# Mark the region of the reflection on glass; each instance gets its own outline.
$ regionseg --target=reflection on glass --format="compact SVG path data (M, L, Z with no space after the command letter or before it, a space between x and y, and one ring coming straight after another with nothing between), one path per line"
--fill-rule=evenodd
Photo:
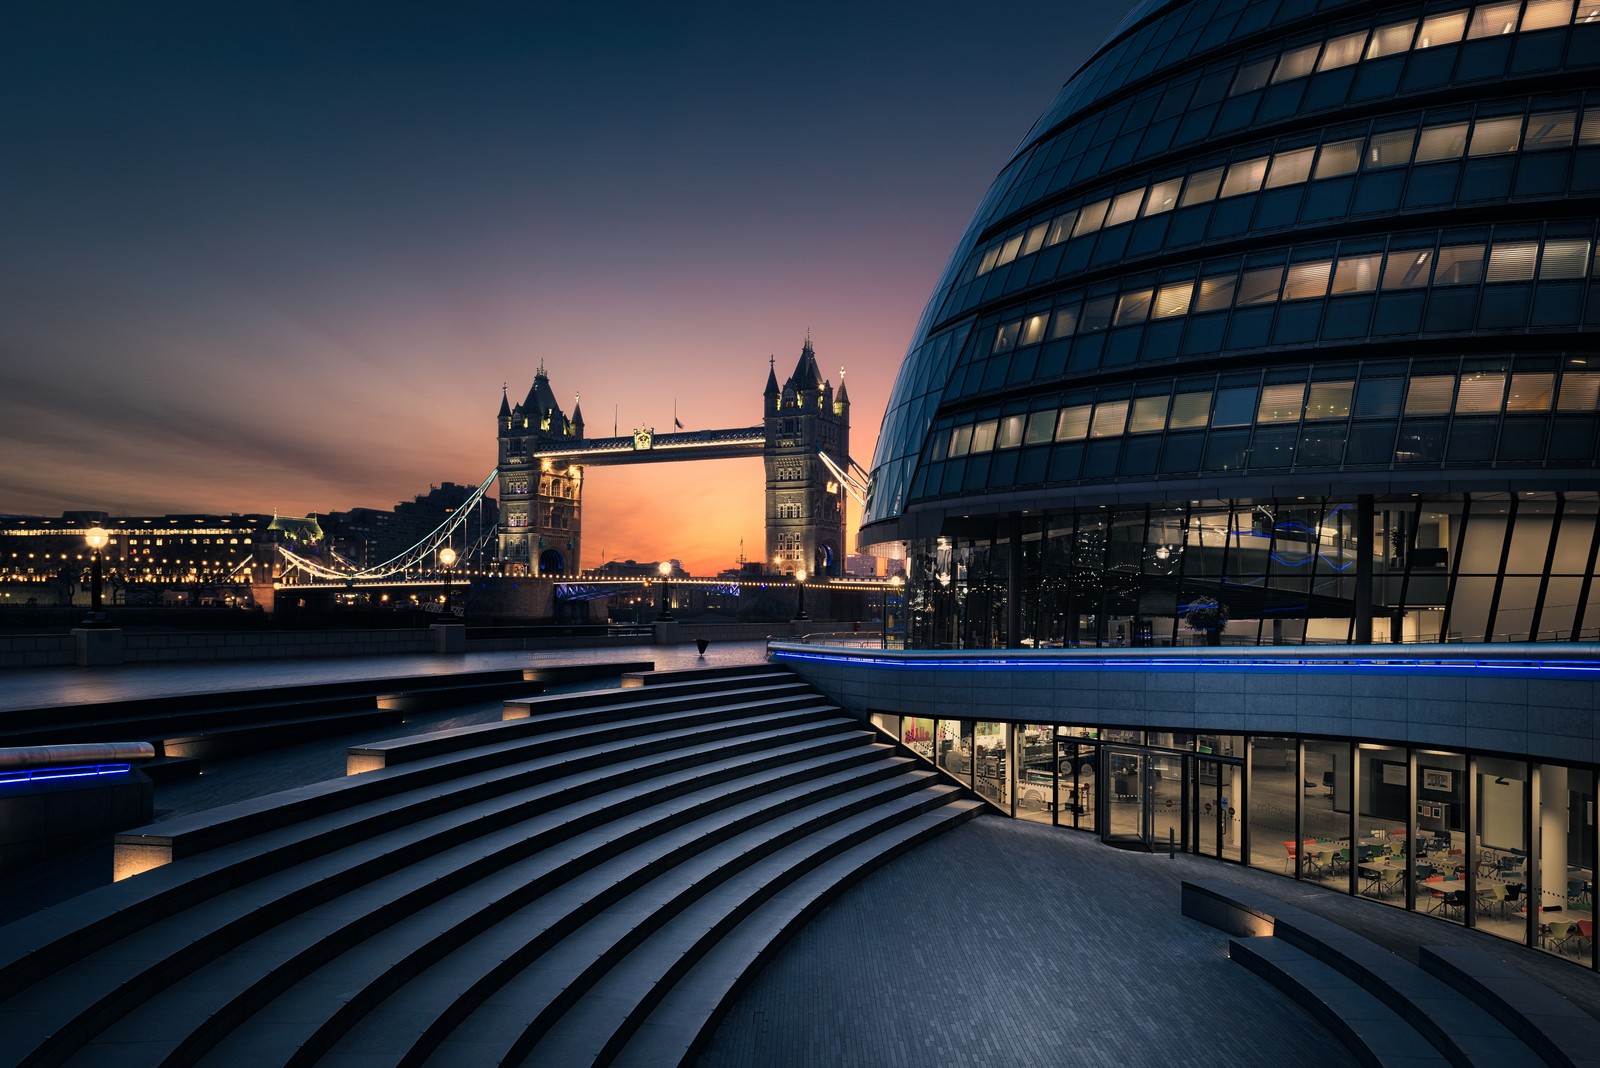
M1010 809L1011 797L1008 759L1011 724L977 722L973 734L974 786L978 793L998 805Z
M1017 760L1017 777L1014 785L1018 817L1046 823L1052 822L1056 801L1057 757L1055 751L1054 726L1025 724L1016 730Z
M1277 872L1294 871L1293 857L1297 853L1295 824L1296 798L1301 788L1298 770L1295 739L1286 737L1256 736L1250 744L1249 793L1250 865Z
M1360 796L1356 838L1351 842L1350 857L1356 871L1358 892L1374 899L1405 907L1404 887L1408 868L1407 815L1410 794L1407 755L1403 748L1363 745L1358 748L1359 767L1358 786ZM1466 888L1464 884L1445 889L1439 907L1451 919L1464 920L1466 913Z
M1526 762L1482 755L1476 761L1477 810L1473 844L1477 878L1483 886L1502 885L1503 905L1486 913L1481 908L1477 926L1497 936L1520 942L1526 941L1530 878L1528 867L1527 811L1528 769ZM1447 839L1434 831L1432 857L1449 855L1442 872L1465 863L1465 836L1458 830L1449 830ZM1419 896L1419 911L1425 906Z

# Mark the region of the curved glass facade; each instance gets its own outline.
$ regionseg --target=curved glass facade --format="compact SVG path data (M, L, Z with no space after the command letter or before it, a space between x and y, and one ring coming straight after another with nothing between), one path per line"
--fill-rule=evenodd
M1600 398L1600 0L1421 5L1200 0L1142 5L1060 91L981 202L925 309L891 396L878 445L861 543L906 558L914 646L1171 643L1198 640L1183 620L1199 598L1222 602L1229 641L1569 640L1600 629L1600 607L1590 610Z

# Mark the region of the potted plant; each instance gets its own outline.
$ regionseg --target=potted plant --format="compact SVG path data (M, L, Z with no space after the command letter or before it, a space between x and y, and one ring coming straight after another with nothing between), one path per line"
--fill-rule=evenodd
M1191 630L1204 634L1206 644L1210 646L1219 646L1229 618L1226 606L1215 599L1207 596L1198 596L1191 601L1184 615L1185 622Z

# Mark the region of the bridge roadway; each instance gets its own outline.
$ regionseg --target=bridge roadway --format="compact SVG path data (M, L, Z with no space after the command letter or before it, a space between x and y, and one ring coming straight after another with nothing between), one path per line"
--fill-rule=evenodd
M775 955L736 1001L699 1061L700 1068L740 1066L1074 1064L1127 1068L1146 1064L1321 1067L1351 1063L1344 1048L1281 994L1226 958L1226 936L1180 915L1178 887L1182 878L1222 878L1250 885L1366 931L1406 957L1422 944L1472 944L1487 948L1594 1011L1600 1011L1600 976L1484 934L1216 860L1107 849L1088 835L987 815L919 847L845 891ZM0 673L0 709L470 670L616 660L615 648L363 659L329 661L32 669ZM345 747L370 739L350 736L216 762L203 777L160 785L156 801L161 814L193 811L344 774ZM109 874L108 848L0 877L0 922L7 922L104 882ZM714 644L702 660L691 645L652 648L658 670L762 662L764 642ZM498 719L498 701L421 718L381 736Z
M646 437L627 436L579 439L560 449L534 450L530 455L533 460L563 460L588 466L605 466L699 459L717 459L759 457L765 453L766 433L763 425L747 428L704 430L658 434L651 433Z

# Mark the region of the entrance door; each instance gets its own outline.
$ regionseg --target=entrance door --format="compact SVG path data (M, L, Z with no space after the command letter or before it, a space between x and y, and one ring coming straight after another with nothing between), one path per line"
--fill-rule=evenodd
M1200 758L1195 761L1196 771L1194 787L1191 793L1191 807L1193 820L1195 852L1208 856L1218 857L1222 855L1223 830L1225 815L1223 800L1223 778L1221 762Z
M1144 844L1149 843L1151 832L1147 801L1149 790L1146 784L1149 767L1148 754L1142 750L1103 746L1101 775L1102 801L1100 828L1102 841L1119 844Z

